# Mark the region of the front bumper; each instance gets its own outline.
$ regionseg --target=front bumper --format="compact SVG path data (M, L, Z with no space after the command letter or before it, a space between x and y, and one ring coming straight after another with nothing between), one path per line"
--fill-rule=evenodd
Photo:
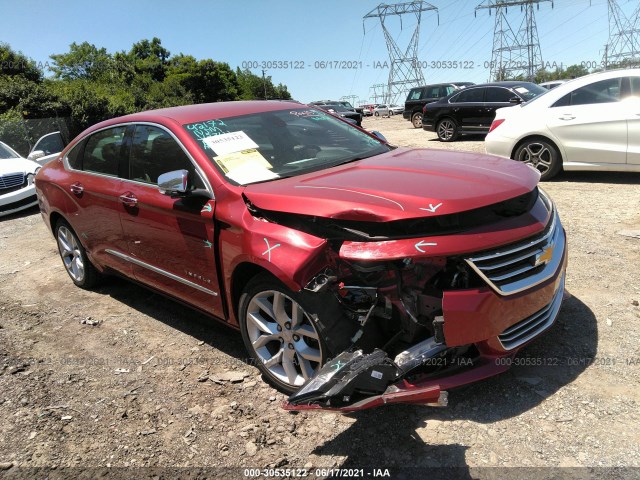
M27 185L26 187L4 194L0 194L0 216L4 216L29 208L38 204L34 185Z
M330 362L299 391L292 395L282 408L289 410L328 409L345 412L370 408L390 403L414 403L438 405L446 404L446 391L502 373L509 368L510 362L505 360L514 356L518 350L550 329L557 319L563 299L567 261L566 237L556 211L546 231L536 237L473 258L477 261L489 259L503 264L505 255L518 260L513 264L517 271L522 268L520 262L527 262L531 254L537 263L541 256L548 263L539 265L530 277L531 283L527 288L514 288L523 285L516 278L497 284L490 281L488 286L477 289L444 291L442 305L445 342L438 351L473 345L478 354L463 364L452 362L436 373L422 373L412 374L403 369L396 357L395 364L391 359L363 361L364 367L350 370L337 380L333 370L336 365ZM417 355L418 365L431 365L430 361L436 358L436 350L431 350L430 357ZM386 383L371 386L371 377L382 379L383 372ZM313 380L324 377L326 382L316 381L312 386ZM485 264L480 267L488 270L492 265ZM389 373L390 364L396 368ZM367 387L358 391L363 384Z

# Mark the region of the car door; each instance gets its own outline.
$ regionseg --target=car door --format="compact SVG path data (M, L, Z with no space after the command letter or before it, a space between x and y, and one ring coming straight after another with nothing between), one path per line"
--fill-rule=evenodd
M640 76L630 77L631 94L628 98L623 100L624 105L627 110L628 117L628 140L627 163L631 165L640 165Z
M515 105L509 102L511 98L517 97L517 95L510 90L504 87L494 86L486 88L484 103L482 110L480 128L487 133L495 117L497 109Z
M69 151L65 158L65 172L57 182L67 195L66 218L83 244L90 258L95 260L98 264L108 266L128 276L131 272L130 265L108 253L110 249L125 249L127 245L124 241L119 212L120 208L120 201L118 197L122 182L119 175L126 156L125 134L127 126L116 126L103 129L85 138Z
M481 126L484 120L484 101L485 87L477 88L466 88L450 100L449 111L448 115L443 113L442 117L451 115L461 128L463 130L467 132L482 131Z
M135 278L144 283L215 315L223 317L215 259L214 203L212 190L185 149L171 133L163 127L149 124L136 124L133 128L127 176L119 193L121 200L121 219L128 250L119 253L132 263ZM161 193L157 185L158 178L161 174L178 170L188 170L190 185L205 193L174 197Z
M546 124L564 148L564 162L626 164L627 140L628 135L627 116L623 103L620 102L622 76L611 79L601 80L578 88L564 96L548 108Z
M58 156L59 153L63 150L66 145L60 132L52 132L41 137L36 143L29 154L28 159L35 161L41 165L44 165Z

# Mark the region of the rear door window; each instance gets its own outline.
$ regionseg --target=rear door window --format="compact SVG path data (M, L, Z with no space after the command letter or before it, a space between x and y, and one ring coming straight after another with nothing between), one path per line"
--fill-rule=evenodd
M485 88L473 88L471 89L465 89L452 100L453 103L474 103L483 102L484 98L484 94Z
M82 161L82 170L117 177L119 169L120 160L123 154L123 143L126 127L122 126L103 130L94 134L87 140Z

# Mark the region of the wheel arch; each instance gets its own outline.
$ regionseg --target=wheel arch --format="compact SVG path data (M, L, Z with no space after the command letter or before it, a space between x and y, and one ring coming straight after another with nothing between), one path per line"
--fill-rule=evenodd
M231 278L231 286L230 291L231 299L231 306L234 318L237 323L238 317L238 311L240 298L243 292L244 288L250 280L261 274L266 274L278 281L282 281L275 274L262 266L246 261L237 265L233 271Z

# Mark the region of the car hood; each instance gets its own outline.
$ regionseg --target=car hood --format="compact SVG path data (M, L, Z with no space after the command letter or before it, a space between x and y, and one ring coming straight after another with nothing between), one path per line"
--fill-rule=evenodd
M35 171L40 165L30 160L22 158L10 158L8 159L0 159L0 175L12 173L34 173Z
M297 214L356 221L377 221L381 222L457 213L501 202L534 190L539 178L538 172L522 163L483 154L424 149L399 148L387 153L333 168L290 178L249 185L244 190L245 197L254 205L263 210L286 212Z

